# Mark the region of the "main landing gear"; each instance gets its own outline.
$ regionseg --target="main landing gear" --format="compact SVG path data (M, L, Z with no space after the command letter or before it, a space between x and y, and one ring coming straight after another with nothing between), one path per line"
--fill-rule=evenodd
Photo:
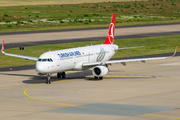
M66 73L64 72L60 72L58 73L57 74L57 78L65 78L66 77ZM47 82L47 84L51 84L51 74L47 74L46 84Z
M99 80L97 79L102 80L103 79L103 75L102 77L98 77L94 76L94 79Z
M57 78L65 78L66 77L66 73L64 72L60 72L58 73L57 74Z

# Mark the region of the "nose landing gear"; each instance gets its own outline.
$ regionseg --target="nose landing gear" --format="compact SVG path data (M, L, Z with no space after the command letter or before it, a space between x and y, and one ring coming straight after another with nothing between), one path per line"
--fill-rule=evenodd
M62 78L60 77L65 78L66 77L66 73L64 72L60 72L58 73L57 74L57 78ZM47 74L46 84L51 84L51 74Z
M46 84L51 84L51 74L47 74L47 77Z

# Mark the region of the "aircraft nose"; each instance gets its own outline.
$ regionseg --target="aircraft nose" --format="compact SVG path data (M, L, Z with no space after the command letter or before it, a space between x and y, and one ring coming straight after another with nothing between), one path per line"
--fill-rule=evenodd
M37 62L36 63L36 71L40 73L46 73L46 69L44 64Z

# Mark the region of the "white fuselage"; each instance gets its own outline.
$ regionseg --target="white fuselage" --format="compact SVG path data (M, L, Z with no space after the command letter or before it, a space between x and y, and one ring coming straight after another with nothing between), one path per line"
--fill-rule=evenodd
M82 67L83 63L90 63L103 61L107 61L115 54L117 49L118 49L118 46L113 44L111 45L101 44L103 45L97 45L81 47L68 49L58 50L44 53L40 56L38 61L36 63L36 71L41 74L57 73L59 72L71 70L82 70L90 68L88 67L89 68Z

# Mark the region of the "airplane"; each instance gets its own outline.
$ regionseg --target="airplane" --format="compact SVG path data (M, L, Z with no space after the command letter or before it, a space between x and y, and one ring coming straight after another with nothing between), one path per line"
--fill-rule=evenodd
M36 73L39 75L45 75L47 76L46 83L52 84L51 83L51 76L53 73L57 73L57 78L65 78L66 76L65 70L66 71L71 71L69 70L78 71L82 71L87 69L92 68L92 75L93 73L95 79L103 79L103 75L104 76L109 73L108 65L110 65L114 63L120 63L124 65L128 62L137 61L145 62L145 60L153 60L169 58L175 56L179 43L177 46L173 55L171 56L163 57L143 58L134 59L118 60L110 60L115 53L119 50L138 48L144 47L145 46L130 47L122 48L118 48L118 46L114 44L114 40L115 22L116 14L114 13L112 17L108 32L107 37L104 43L105 44L87 46L60 50L46 52L42 54L38 57L40 58L21 55L6 53L5 54L4 47L4 39L3 42L1 52L6 55L21 58L23 58L27 60L35 60L36 62Z

